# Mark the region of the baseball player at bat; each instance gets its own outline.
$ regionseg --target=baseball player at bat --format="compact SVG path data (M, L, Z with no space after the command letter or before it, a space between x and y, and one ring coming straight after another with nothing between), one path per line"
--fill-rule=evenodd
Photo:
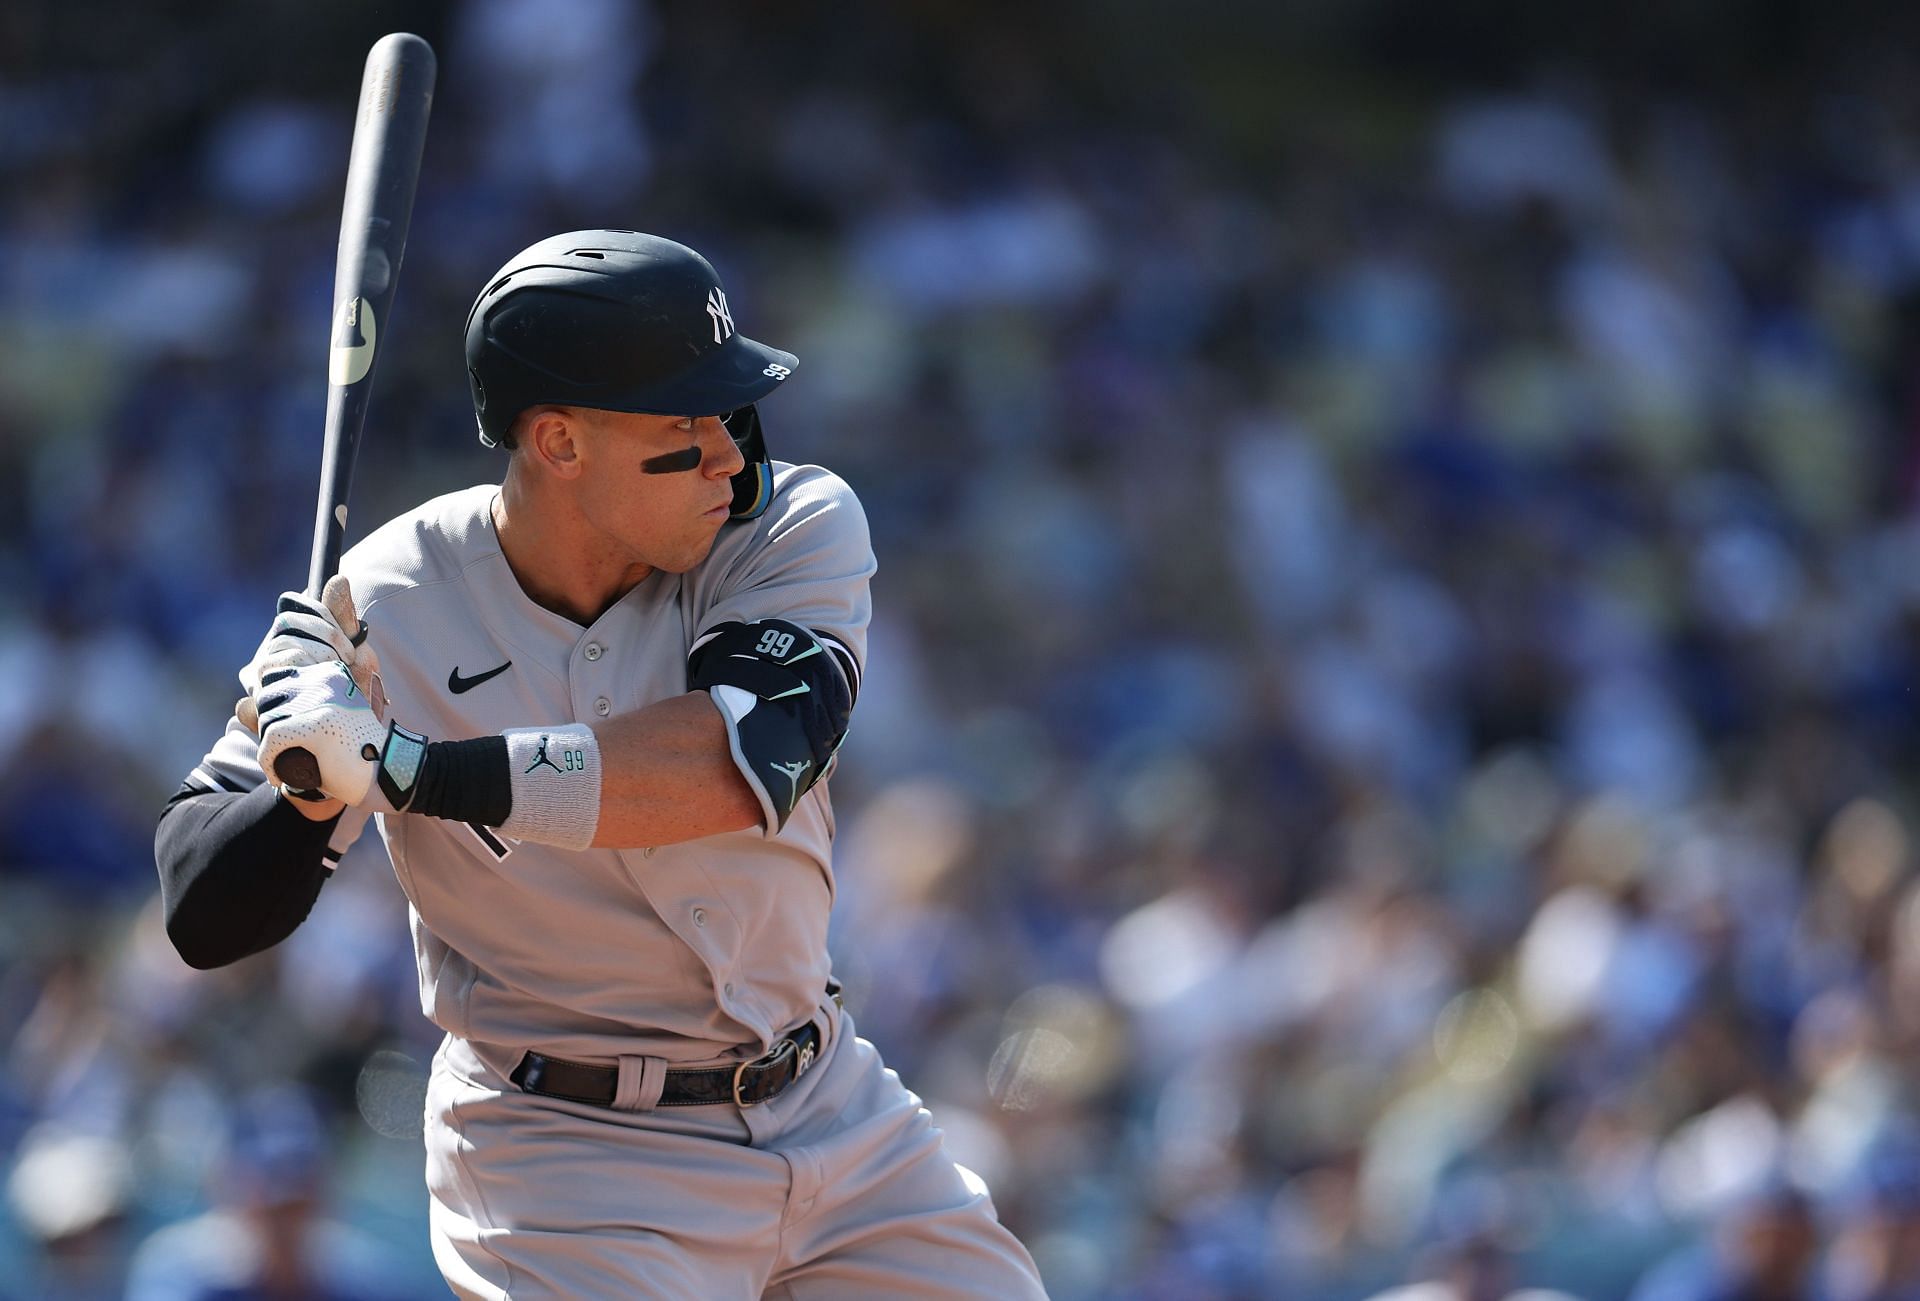
M506 449L505 480L436 498L380 528L348 552L318 602L289 593L248 668L237 714L163 814L155 840L169 936L192 965L218 967L280 942L304 919L340 855L373 817L409 900L424 1013L447 1032L430 1074L425 1139L433 1250L460 1297L1012 1298L1044 1296L1032 1259L998 1219L982 1182L948 1157L930 1117L838 1007L825 944L834 885L829 777L860 691L874 562L862 509L848 485L824 469L768 460L755 405L787 382L797 359L742 336L716 271L692 249L648 234L602 230L561 235L527 248L488 281L469 317L465 355L482 441ZM317 782L297 791L269 775L294 750Z

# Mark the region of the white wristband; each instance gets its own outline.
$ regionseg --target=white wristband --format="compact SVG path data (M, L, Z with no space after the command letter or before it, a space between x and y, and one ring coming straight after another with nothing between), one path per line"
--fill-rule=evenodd
M580 723L558 727L510 729L503 733L507 746L512 801L510 815L498 829L504 836L572 849L590 848L596 831L600 807L601 761L597 740L589 727Z

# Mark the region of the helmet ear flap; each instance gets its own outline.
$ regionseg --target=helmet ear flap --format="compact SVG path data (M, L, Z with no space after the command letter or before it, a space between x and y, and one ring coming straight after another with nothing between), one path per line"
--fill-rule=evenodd
M752 520L764 513L770 503L772 494L772 474L756 403L739 409L723 417L723 422L746 461L745 467L731 478L733 493L730 518L734 520Z
M470 366L468 372L472 401L479 432L479 441L489 449L501 446L503 439L496 437L488 431L487 395L484 383L477 368Z

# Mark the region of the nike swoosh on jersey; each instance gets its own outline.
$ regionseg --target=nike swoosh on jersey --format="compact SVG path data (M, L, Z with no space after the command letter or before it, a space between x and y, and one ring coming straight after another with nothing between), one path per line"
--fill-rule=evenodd
M510 660L495 668L469 677L462 677L457 666L450 672L447 684L449 691L455 694L464 693L508 670L513 665Z

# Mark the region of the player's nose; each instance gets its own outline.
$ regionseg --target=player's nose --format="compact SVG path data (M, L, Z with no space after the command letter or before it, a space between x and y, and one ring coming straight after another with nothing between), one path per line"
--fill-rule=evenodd
M730 477L745 468L745 458L719 416L701 418L698 426L704 449L708 453L703 457L702 468L708 468L715 477Z

